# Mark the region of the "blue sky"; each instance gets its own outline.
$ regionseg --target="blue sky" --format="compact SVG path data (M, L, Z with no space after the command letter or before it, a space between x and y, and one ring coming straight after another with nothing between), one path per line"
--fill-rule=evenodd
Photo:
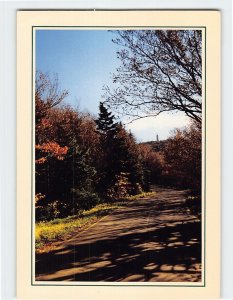
M45 72L49 72L51 75L55 73L58 75L61 87L69 90L69 95L66 99L67 102L74 106L80 105L80 109L86 109L92 113L97 113L99 102L103 93L102 88L104 84L111 84L110 73L114 71L118 64L116 57L116 46L111 40L114 34L107 31L79 30L38 30L36 33L36 69Z
M36 69L51 75L57 74L59 79L61 89L67 89L70 95L66 98L66 102L75 107L79 107L82 110L87 110L94 114L98 113L99 102L103 93L103 85L111 85L111 73L114 73L117 67L120 63L117 58L116 52L118 46L113 43L114 33L104 30L60 30L47 29L45 30L36 30ZM160 139L166 139L173 127L179 127L187 123L187 120L183 114L177 114L171 115L163 114L156 118L147 118L134 122L127 126L135 135L139 141L155 140L158 133Z

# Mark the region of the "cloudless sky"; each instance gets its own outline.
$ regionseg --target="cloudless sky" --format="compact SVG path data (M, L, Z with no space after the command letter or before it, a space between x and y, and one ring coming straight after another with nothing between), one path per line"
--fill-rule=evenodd
M92 113L97 115L99 103L103 94L103 85L111 85L111 73L114 73L116 69L120 64L116 54L118 47L111 41L115 34L106 30L67 30L41 29L36 31L36 69L51 75L57 74L59 79L61 89L68 89L69 95L65 101L74 107L78 107L82 110L87 110ZM166 139L173 127L180 127L187 124L187 119L181 114L169 115L163 114L158 118L147 118L134 122L127 126L135 135L139 141L155 140L158 133L160 139Z

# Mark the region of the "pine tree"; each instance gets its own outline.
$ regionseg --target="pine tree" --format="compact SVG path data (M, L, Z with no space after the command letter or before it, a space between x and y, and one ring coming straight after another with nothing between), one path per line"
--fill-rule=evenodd
M116 123L114 123L114 117L111 112L108 112L108 109L104 106L103 102L100 102L99 109L99 116L97 120L96 121L97 129L99 132L100 133L105 136L110 136L110 135L115 133L116 131Z
M98 188L97 188L102 197L105 197L109 188L114 184L114 180L115 172L113 165L113 160L111 156L114 148L114 139L116 135L117 131L117 125L114 121L114 117L111 112L109 112L102 102L100 102L99 109L99 114L98 119L95 120L96 124L96 129L100 136L100 147L98 163Z
M122 172L127 175L129 183L128 188L128 192L131 194L136 194L142 192L143 178L143 171L141 161L140 162L138 147L132 133L128 133L125 129L122 124L118 124L118 132L116 138L115 149L114 154L117 155L117 161L121 163L118 164L119 168L119 172Z
M99 174L99 191L102 195L113 199L124 195L140 192L142 183L142 170L138 154L136 143L131 133L127 132L121 123L114 122L114 116L108 110L101 101L99 108L100 108L99 118L96 120L97 130L100 135L102 154L100 159Z

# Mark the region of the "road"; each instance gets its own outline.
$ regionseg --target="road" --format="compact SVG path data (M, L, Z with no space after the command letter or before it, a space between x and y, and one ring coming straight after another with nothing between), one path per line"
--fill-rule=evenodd
M36 256L36 281L79 281L138 282L194 282L201 281L201 223L184 204L186 195L185 191L161 188L156 188L156 195L142 199L131 201L124 206L117 209L111 214L103 218L89 229L74 235L66 241L61 242L58 248L48 253L41 253Z

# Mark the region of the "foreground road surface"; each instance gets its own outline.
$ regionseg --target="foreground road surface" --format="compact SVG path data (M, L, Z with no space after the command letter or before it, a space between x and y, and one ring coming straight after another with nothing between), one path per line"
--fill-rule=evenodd
M89 229L78 234L66 241L62 242L59 248L48 253L38 254L36 258L36 280L41 281L124 281L174 282L201 281L201 222L184 206L185 191L181 191L156 187L156 196L146 198L129 202L123 207L116 209L112 214L105 217Z

